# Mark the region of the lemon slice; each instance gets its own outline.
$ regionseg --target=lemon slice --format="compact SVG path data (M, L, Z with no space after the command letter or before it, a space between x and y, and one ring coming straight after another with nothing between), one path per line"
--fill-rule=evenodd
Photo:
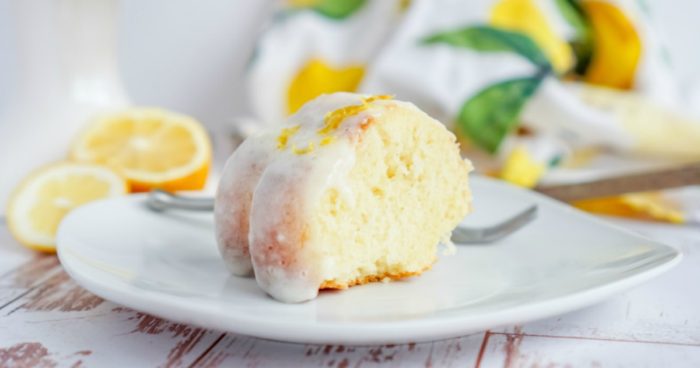
M129 181L133 191L145 191L154 188L161 188L169 190L192 190L201 189L205 185L211 160L211 144L206 131L200 123L187 116L155 108L134 108L97 117L78 138L71 148L71 158L76 161L107 165L124 175Z
M59 163L42 168L29 175L16 189L10 199L7 211L7 220L10 231L17 240L28 247L42 251L51 252L55 251L55 235L60 221L68 212L84 203L98 199L128 193L128 185L126 180L109 168L88 164L66 163Z

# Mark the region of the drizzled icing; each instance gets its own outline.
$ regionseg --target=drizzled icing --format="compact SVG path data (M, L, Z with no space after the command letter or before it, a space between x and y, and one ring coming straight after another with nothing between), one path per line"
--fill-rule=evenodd
M313 152L316 147L323 147L335 142L336 138L333 134L337 132L343 122L348 118L356 115L371 108L372 103L379 100L387 100L393 97L386 95L363 96L352 95L352 99L359 98L359 103L351 104L328 111L323 117L321 128L316 129L317 137L312 137L312 139L304 144L299 145L296 143L292 144L290 148L292 153L299 155L303 155ZM277 148L282 151L288 148L288 143L301 129L303 122L289 127L283 128L277 138ZM342 94L334 94L334 96Z
M278 134L270 133L248 139L243 145L256 148L235 153L227 164L224 174L227 180L221 182L219 192L226 193L228 188L249 187L253 192L249 213L250 224L248 242L249 247L256 278L259 286L276 299L287 302L298 302L314 298L328 271L319 266L323 264L319 250L324 245L313 243L313 239L304 239L299 221L306 219L327 188L335 188L347 201L353 201L353 193L346 183L348 174L355 163L355 149L356 139L371 119L379 117L387 104L402 104L397 101L386 101L390 96L366 96L350 93L336 93L321 96L302 107L297 113L290 117ZM225 259L229 263L242 263L231 269L244 269L251 261L238 256ZM226 173L230 168L249 168L237 173ZM286 252L295 254L290 258L281 256ZM236 203L227 203L226 206L237 207ZM270 252L270 243L277 249ZM238 246L242 244L225 245L219 247ZM306 241L305 245L299 248L299 243ZM234 252L237 256L243 252Z

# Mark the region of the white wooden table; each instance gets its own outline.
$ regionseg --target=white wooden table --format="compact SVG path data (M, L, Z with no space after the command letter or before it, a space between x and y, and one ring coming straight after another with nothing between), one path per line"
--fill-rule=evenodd
M307 345L268 341L172 322L125 308L95 296L75 284L62 269L55 256L37 254L22 248L10 237L4 223L0 223L0 367L148 367L152 366L241 367L273 367L296 366L327 367L412 367L416 366L441 367L700 367L700 228L615 220L619 224L676 247L684 253L685 259L675 269L644 285L593 307L542 321L497 329L453 339L427 343L375 346Z

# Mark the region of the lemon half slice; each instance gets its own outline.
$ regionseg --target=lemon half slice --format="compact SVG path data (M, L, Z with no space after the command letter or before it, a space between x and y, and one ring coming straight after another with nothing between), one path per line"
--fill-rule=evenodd
M191 117L155 108L133 108L122 111L98 116L79 136L71 148L71 158L76 161L100 164L112 167L128 179L133 191L144 191L154 188L161 188L169 190L194 190L203 188L206 182L212 155L209 137L202 125Z
M73 209L87 202L102 198L125 194L129 191L128 185L125 179L109 168L90 164L58 163L40 169L31 174L19 185L10 198L7 214L8 227L13 235L20 243L37 250L51 252L55 251L55 237L58 226L63 217Z

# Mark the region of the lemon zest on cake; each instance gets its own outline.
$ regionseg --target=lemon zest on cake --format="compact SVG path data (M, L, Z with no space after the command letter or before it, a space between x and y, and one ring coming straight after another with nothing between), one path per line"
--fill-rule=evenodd
M283 128L280 134L277 138L277 148L281 150L285 149L287 145L289 138L290 138L298 132L301 126L299 125L295 125L295 126L288 128Z
M335 141L335 137L331 136L327 136L323 138L322 138L320 142L320 146L325 146Z
M326 116L324 122L324 126L317 132L322 135L326 135L338 129L343 120L348 117L355 115L367 108L366 104L363 100L363 104L359 105L353 105L345 107L335 110L331 112Z
M310 142L306 147L302 148L298 148L293 143L292 148L292 152L295 154L299 155L303 155L312 152L314 149L314 143Z
M388 100L393 98L393 96L391 95L372 95L374 96L370 96L363 99L365 103L367 103L368 104L378 100Z
M348 117L353 116L369 108L369 104L375 101L380 100L390 99L393 97L389 95L375 95L362 98L362 103L358 105L352 105L337 109L327 114L324 120L324 124L322 128L317 131L321 135L327 135L336 130L337 130L341 123Z
M323 127L316 132L322 137L318 143L320 147L328 145L334 142L336 138L330 134L337 129L347 117L353 116L369 108L371 103L379 100L392 99L391 95L372 95L374 96L363 97L361 104L346 106L330 112L324 117ZM287 128L283 128L277 138L277 148L280 150L285 150L289 144L289 140L300 130L301 125L297 125ZM307 154L313 152L315 148L313 140L305 147L299 148L296 144L292 144L291 150L294 154L301 155Z

